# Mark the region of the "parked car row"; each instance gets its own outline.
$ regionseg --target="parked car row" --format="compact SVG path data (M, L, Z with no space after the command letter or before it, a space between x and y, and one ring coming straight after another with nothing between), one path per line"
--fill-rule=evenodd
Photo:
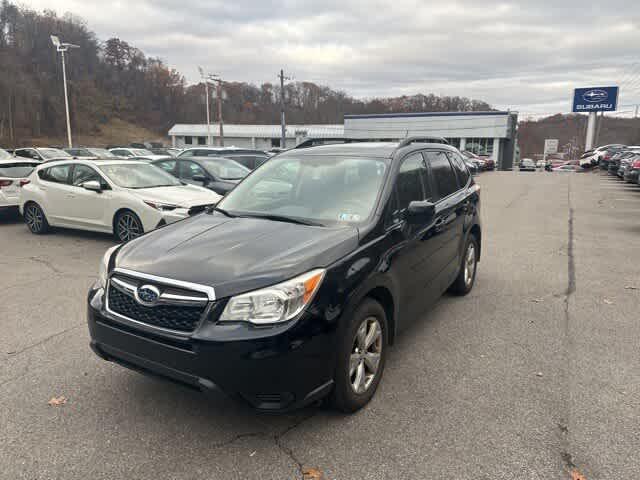
M606 172L610 175L615 176L629 183L635 183L640 184L640 147L631 146L617 152L605 163L601 163L601 170Z
M484 156L478 155L470 151L464 150L460 151L467 161L471 163L475 166L477 172L486 171L490 171L495 170L495 161L488 156Z

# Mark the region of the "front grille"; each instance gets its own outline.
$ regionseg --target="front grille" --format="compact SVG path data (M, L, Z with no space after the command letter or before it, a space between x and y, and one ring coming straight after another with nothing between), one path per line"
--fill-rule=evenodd
M207 209L211 205L197 205L199 206L194 206L189 209L188 211L188 215L191 216L201 213Z
M108 290L108 306L109 310L135 321L141 322L153 326L183 332L191 332L196 328L207 306L186 306L158 305L150 307L139 304L135 299L111 285Z

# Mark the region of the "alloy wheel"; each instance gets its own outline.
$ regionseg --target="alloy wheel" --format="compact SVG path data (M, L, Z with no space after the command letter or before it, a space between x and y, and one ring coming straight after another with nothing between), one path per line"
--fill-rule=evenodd
M27 209L25 213L25 220L28 226L32 232L40 232L43 226L44 220L43 215L41 211L38 207L34 205L30 205Z
M382 352L383 342L382 330L378 319L374 317L367 317L357 329L352 348L349 365L349 377L351 386L354 392L358 394L362 394L367 391L375 379L378 372Z
M118 236L121 241L126 242L136 238L142 234L142 228L137 218L133 214L127 213L123 213L119 218L117 224L117 232Z
M469 243L465 257L464 266L464 278L465 284L468 288L473 281L475 273L476 265L476 258L475 247L473 243Z

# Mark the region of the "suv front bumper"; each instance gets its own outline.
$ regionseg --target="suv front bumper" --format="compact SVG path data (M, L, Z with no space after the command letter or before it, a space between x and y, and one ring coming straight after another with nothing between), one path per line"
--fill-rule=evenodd
M221 391L232 397L242 399L256 409L268 411L285 411L297 408L322 398L330 392L333 386L335 327L322 328L323 320L304 313L301 318L273 328L260 328L236 324L223 327L222 334L213 333L221 326L210 325L196 330L190 337L179 339L157 334L151 334L125 325L104 309L102 291L91 290L89 294L88 321L92 349L100 357L137 371L170 380L201 391L214 394Z

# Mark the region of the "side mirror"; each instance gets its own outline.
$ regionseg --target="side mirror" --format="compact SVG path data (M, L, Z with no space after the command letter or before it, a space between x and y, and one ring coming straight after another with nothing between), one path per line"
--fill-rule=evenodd
M407 222L414 224L422 224L430 222L434 218L435 214L435 204L426 200L424 201L414 201L410 202L407 211Z
M197 182L201 182L204 184L208 183L208 179L203 175L194 175L192 178L192 180Z
M94 180L89 180L91 181L87 181L82 184L82 187L87 190L92 191L99 193L102 191L102 187L98 181Z

